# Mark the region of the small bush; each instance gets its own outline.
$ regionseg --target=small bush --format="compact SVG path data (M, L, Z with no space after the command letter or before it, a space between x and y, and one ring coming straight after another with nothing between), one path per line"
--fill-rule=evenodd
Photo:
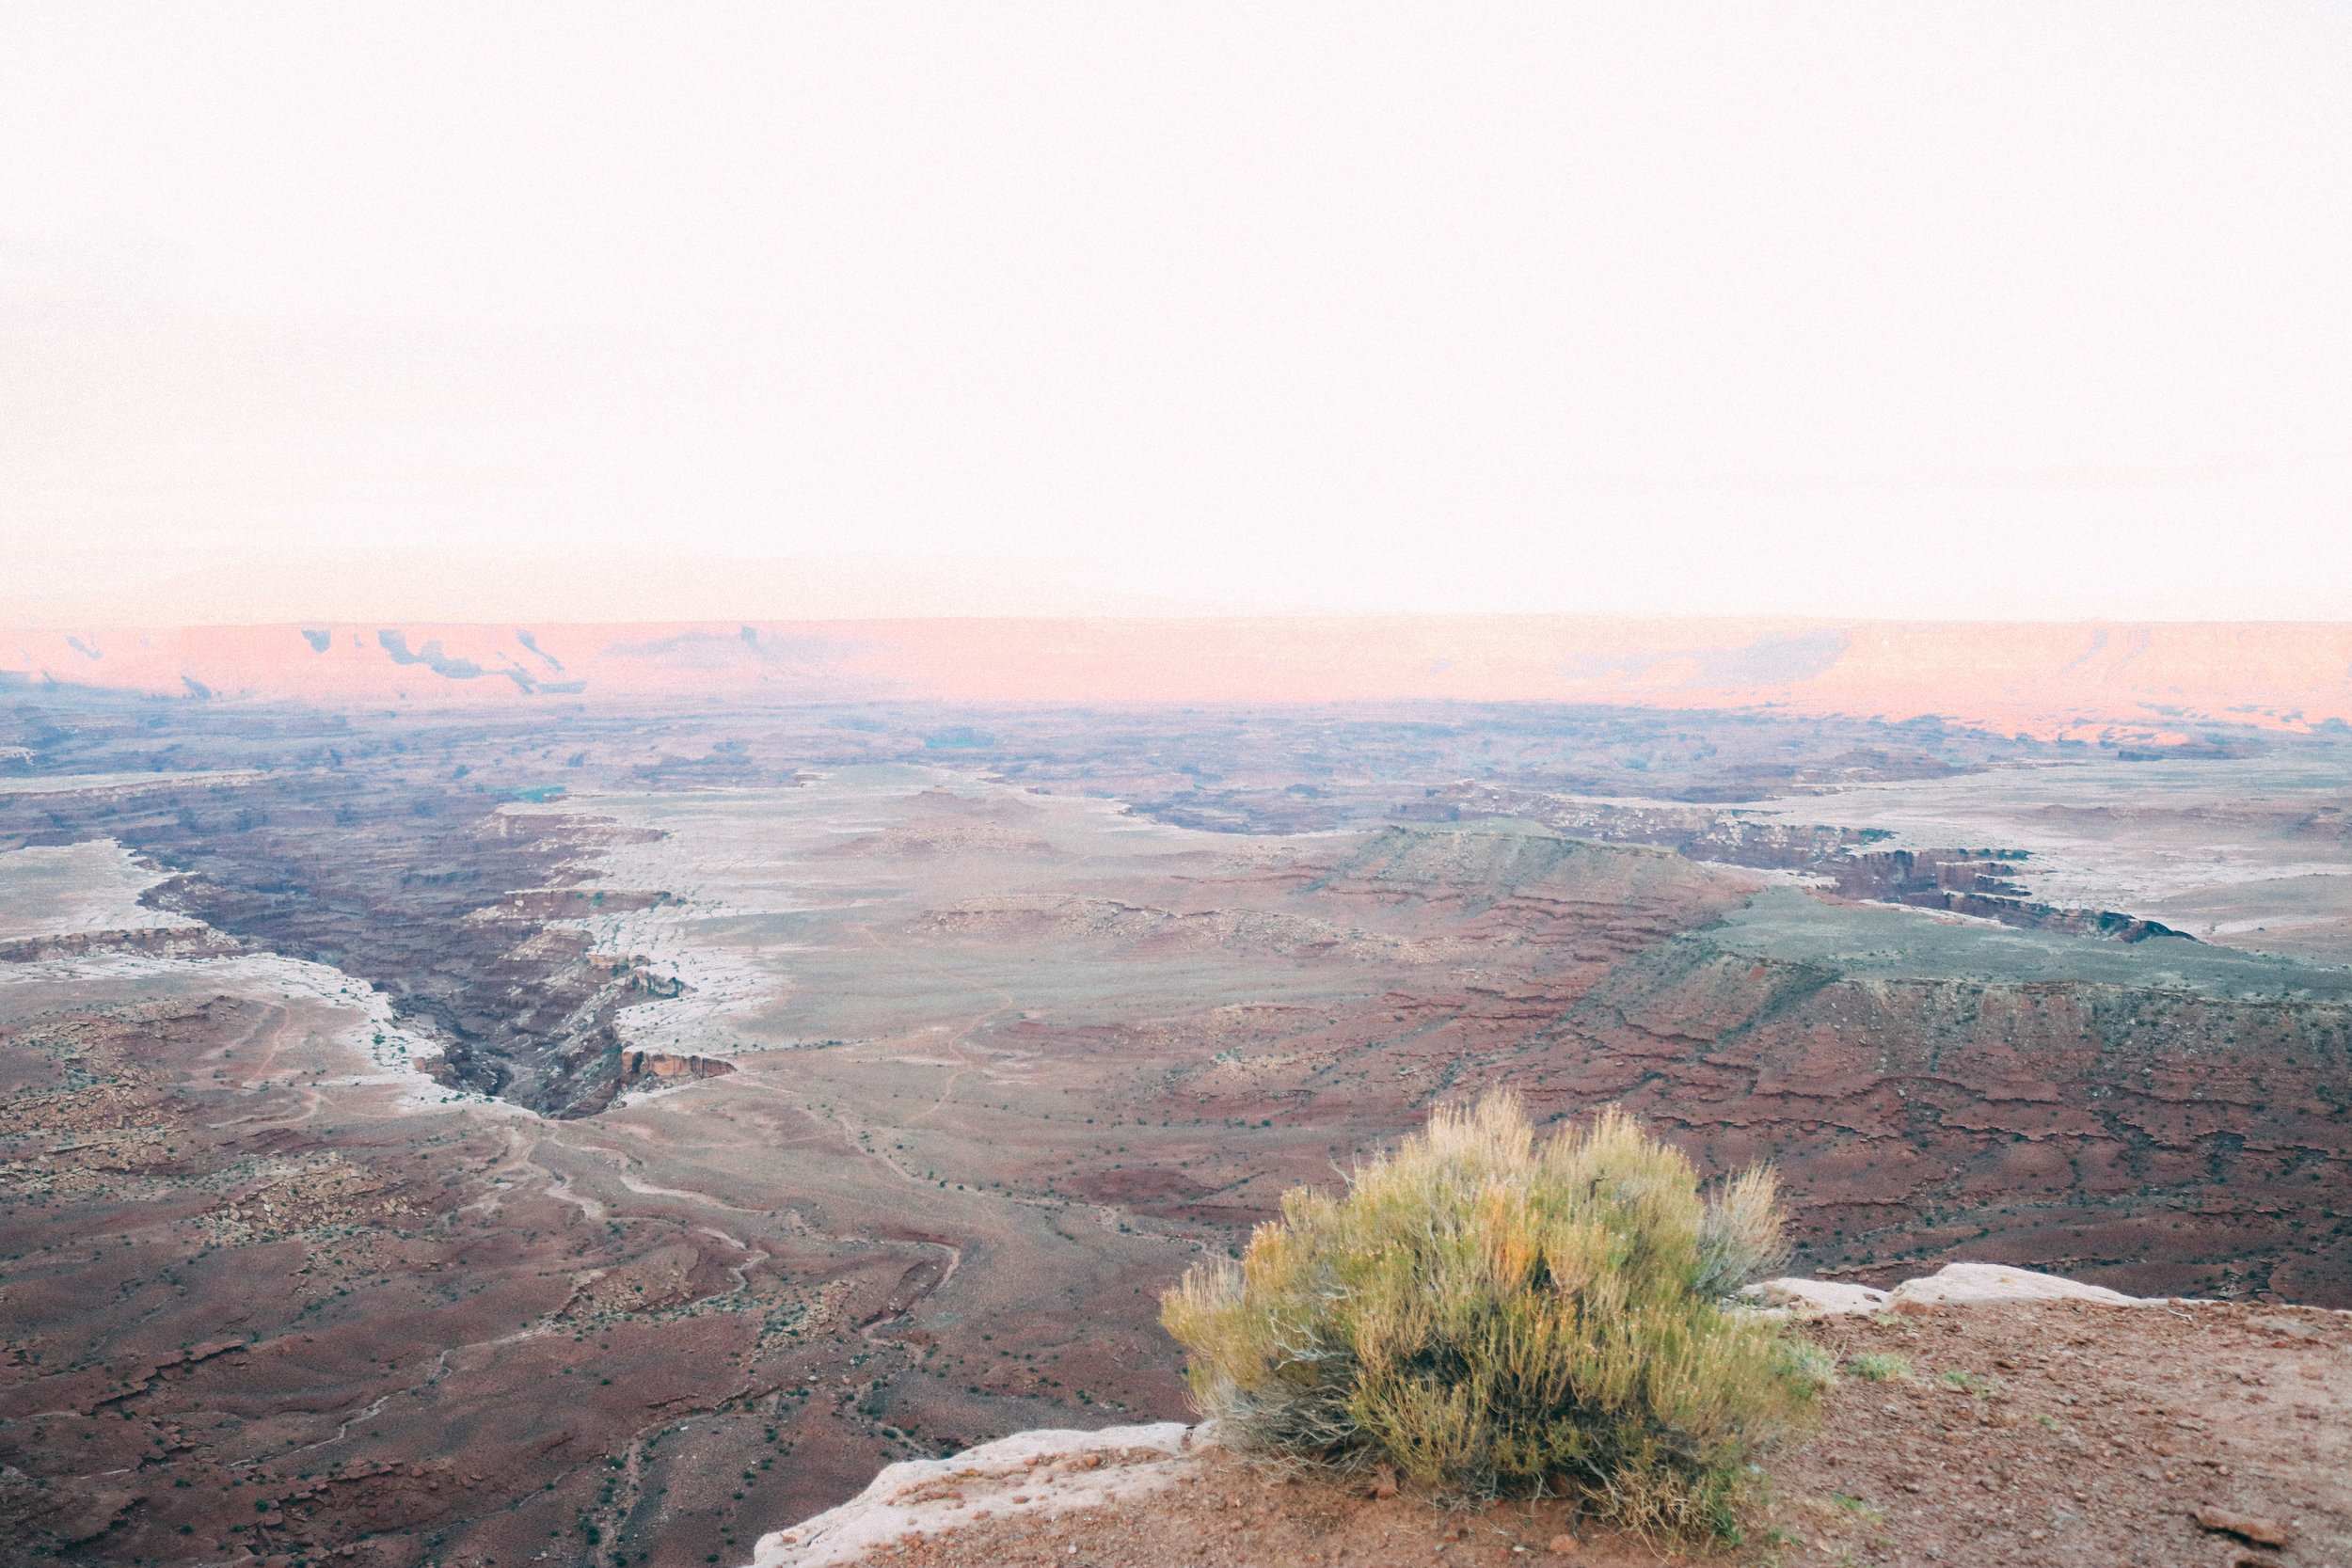
M1435 1492L1455 1496L1579 1491L1623 1528L1736 1536L1735 1507L1755 1449L1807 1414L1830 1375L1825 1355L1722 1298L1778 1262L1779 1214L1770 1171L1743 1172L1709 1204L1686 1159L1613 1109L1539 1146L1516 1098L1496 1093L1470 1109L1437 1112L1425 1132L1355 1173L1343 1196L1297 1188L1284 1196L1282 1219L1260 1227L1239 1261L1198 1264L1164 1300L1163 1323L1190 1354L1193 1393L1228 1446L1351 1471L1390 1464Z
M1850 1364L1855 1375L1868 1382L1901 1381L1909 1375L1909 1367L1905 1358L1898 1354L1880 1353L1867 1353L1854 1356Z

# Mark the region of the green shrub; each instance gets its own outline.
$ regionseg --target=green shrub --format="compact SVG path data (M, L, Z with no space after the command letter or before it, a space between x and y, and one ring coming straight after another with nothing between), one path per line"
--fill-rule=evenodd
M1434 1492L1453 1496L1579 1492L1623 1528L1736 1536L1734 1511L1755 1449L1808 1413L1829 1375L1826 1356L1724 1299L1755 1272L1777 1266L1779 1218L1771 1172L1744 1172L1708 1203L1689 1162L1613 1108L1538 1145L1516 1097L1499 1092L1470 1109L1436 1112L1424 1132L1355 1172L1343 1196L1296 1188L1283 1197L1283 1218L1260 1227L1238 1262L1198 1264L1164 1300L1163 1323L1189 1353L1192 1391L1228 1446L1356 1472L1388 1463Z
M1909 1375L1908 1363L1902 1355L1883 1353L1866 1353L1853 1357L1850 1364L1855 1375L1870 1382L1901 1381Z

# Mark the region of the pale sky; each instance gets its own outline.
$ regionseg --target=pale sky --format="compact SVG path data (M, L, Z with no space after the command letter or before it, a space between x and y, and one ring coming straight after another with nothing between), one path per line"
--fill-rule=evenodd
M77 1L0 8L0 613L134 619L454 618L1245 608L1873 616L2352 617L2352 6L2310 4L1384 5L114 5Z

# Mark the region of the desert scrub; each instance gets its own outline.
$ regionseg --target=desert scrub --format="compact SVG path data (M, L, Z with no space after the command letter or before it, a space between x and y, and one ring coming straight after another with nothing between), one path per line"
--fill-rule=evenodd
M1849 1364L1855 1375L1868 1382L1901 1381L1909 1375L1909 1365L1902 1355L1883 1353L1867 1353L1854 1356Z
M1197 1264L1164 1300L1163 1323L1189 1353L1188 1381L1227 1446L1354 1471L1388 1463L1431 1490L1453 1497L1576 1491L1624 1528L1736 1536L1735 1510L1756 1448L1809 1413L1830 1372L1823 1354L1724 1298L1756 1275L1780 1267L1778 1208L1769 1170L1743 1172L1708 1202L1688 1161L1613 1109L1538 1144L1516 1098L1495 1093L1470 1110L1438 1110L1425 1132L1356 1171L1343 1195L1298 1188L1284 1196L1281 1219L1260 1226L1239 1260Z

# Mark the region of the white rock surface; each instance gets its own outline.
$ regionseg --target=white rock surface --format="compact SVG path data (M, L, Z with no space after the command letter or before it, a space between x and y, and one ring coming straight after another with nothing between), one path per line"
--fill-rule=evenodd
M2136 1298L2104 1288L2007 1265L1965 1262L1949 1264L1931 1275L1906 1280L1887 1291L1846 1282L1781 1278L1752 1285L1741 1294L1749 1301L1773 1313L1802 1318L1890 1311L1906 1303L1932 1305L2050 1300L2079 1300L2117 1306L2153 1305L2156 1298Z
M761 1537L755 1545L753 1568L817 1568L855 1561L872 1550L915 1534L936 1538L982 1517L1033 1516L1042 1520L1064 1513L1147 1497L1175 1483L1208 1442L1201 1430L1168 1422L1093 1431L1042 1430L1013 1434L946 1459L893 1464L855 1498L797 1526Z
M1886 1310L1891 1299L1889 1291L1851 1283L1788 1277L1761 1282L1748 1287L1741 1295L1769 1310L1799 1318L1867 1313Z
M1906 1280L1889 1292L1894 1304L1912 1302L1933 1305L2070 1299L2122 1306L2154 1305L2157 1298L2135 1298L2114 1291L2049 1275L1997 1264L1961 1262L1947 1265L1932 1275Z

